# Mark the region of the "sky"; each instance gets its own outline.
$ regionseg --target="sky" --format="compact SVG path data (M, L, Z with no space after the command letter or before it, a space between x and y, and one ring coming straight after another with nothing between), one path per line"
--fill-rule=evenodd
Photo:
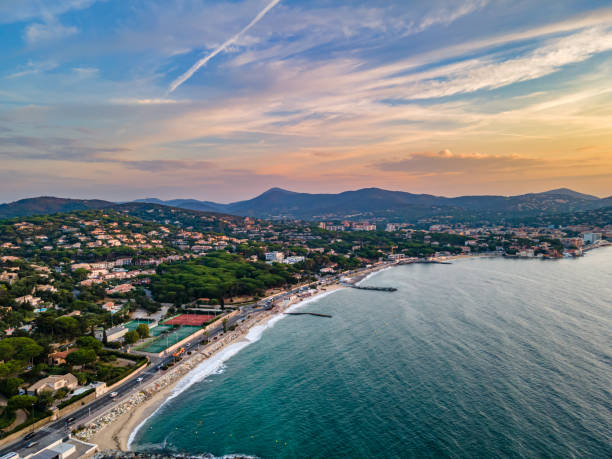
M0 203L39 195L117 200L144 198L191 198L228 202L250 198L274 186L302 192L334 192L369 187L451 196L471 194L519 194L566 187L603 197L612 195L612 1L440 0L0 0Z

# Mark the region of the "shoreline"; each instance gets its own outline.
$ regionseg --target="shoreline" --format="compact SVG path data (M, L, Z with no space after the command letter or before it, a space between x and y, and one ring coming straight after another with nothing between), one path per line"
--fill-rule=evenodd
M224 334L221 338L193 351L193 355L184 359L139 390L128 395L112 408L89 423L86 429L76 434L77 438L98 444L100 451L117 450L125 452L129 450L137 434L147 421L163 408L166 403L186 390L192 385L203 380L215 372L228 360L247 346L258 341L265 330L273 326L284 317L283 313L292 311L341 289L348 288L339 281L334 283L318 287L315 293L307 297L293 297L269 310L256 313L237 326L235 330ZM355 286L381 272L402 265L391 263L376 265L350 278ZM448 260L463 260L486 257L485 255L461 255L444 258Z
M136 392L128 395L109 410L89 423L87 428L75 434L77 438L98 444L99 451L117 450L128 451L138 432L150 418L154 416L167 402L186 390L192 385L203 380L216 371L228 360L247 346L258 341L265 330L271 327L284 317L283 313L300 307L346 287L335 283L319 288L312 296L294 298L267 311L263 311L239 324L235 330L227 333L219 339L193 351L194 354L183 360Z

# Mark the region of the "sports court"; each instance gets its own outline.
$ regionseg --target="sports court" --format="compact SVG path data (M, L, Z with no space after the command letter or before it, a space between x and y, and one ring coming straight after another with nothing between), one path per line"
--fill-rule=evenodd
M181 314L165 321L164 324L167 325L178 325L197 326L201 326L205 323L215 318L215 315L195 314Z
M134 330L141 324L145 324L149 326L151 326L152 320L142 319L134 319L124 324L124 325L129 331Z
M150 353L159 353L201 329L199 326L181 326L179 327L173 328L166 333L158 336L156 339L136 349L137 350ZM158 328L164 326L158 326L153 329Z
M162 325L160 324L150 329L150 336L155 337L160 335L163 333L168 331L172 329L174 327L171 325Z

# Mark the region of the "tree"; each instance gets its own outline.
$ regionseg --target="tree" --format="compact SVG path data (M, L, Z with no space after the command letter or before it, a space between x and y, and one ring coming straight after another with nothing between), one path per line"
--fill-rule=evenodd
M0 392L8 398L18 394L19 389L20 385L24 383L22 379L15 377L12 377L0 380Z
M11 360L7 362L0 364L0 378L5 378L12 375L17 375L21 373L26 366L26 362L19 360Z
M223 331L224 333L227 332L227 328L228 320L229 319L225 318L223 320Z
M103 345L100 341L95 338L91 336L82 336L77 339L76 343L79 348L88 349L93 349L97 354L102 350Z
M54 398L53 396L53 392L49 390L44 390L38 394L38 400L35 406L37 410L42 411L46 411L53 402Z
M19 409L30 409L38 402L38 397L29 395L15 395L8 400L7 405L7 409L14 412Z
M85 348L83 349L79 349L69 354L66 358L66 362L71 365L83 365L95 362L97 358L96 352L92 349Z
M66 316L62 316L55 320L54 327L55 332L59 335L63 337L69 338L73 338L81 334L81 328L79 322L74 317Z
M150 333L148 325L143 323L144 324L139 324L136 329L137 332L140 338L143 339L149 337L149 333Z
M140 337L139 333L135 330L130 331L125 334L124 338L124 342L127 344L133 344L137 342L140 338Z
M4 340L0 342L0 360L6 361L11 360L14 354L14 347Z
M30 338L26 337L10 337L0 341L0 353L2 353L5 361L12 359L25 361L29 361L39 355L44 349L37 342Z

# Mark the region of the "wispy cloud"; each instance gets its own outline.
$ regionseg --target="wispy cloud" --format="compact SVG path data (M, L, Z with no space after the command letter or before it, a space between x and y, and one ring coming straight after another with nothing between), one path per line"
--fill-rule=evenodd
M30 24L25 30L24 37L27 42L31 44L58 40L77 34L79 30L76 26L64 26L55 18L50 17L47 22Z
M230 45L234 44L237 40L255 25L273 8L282 0L272 0L269 4L254 17L242 30L226 41L211 53L203 58L197 61L188 71L184 73L172 82L169 88L170 93L174 91L187 80L204 65L217 55L227 49Z
M493 172L509 172L545 164L547 163L541 160L515 155L456 154L446 149L436 153L414 153L404 158L387 160L375 163L374 167L382 171L395 172L404 172L416 174L449 173L456 173L467 174L484 171Z
M20 67L17 71L6 76L9 79L18 78L29 75L41 73L56 68L58 65L54 62L41 62L35 63L30 61L25 65Z
M419 33L436 25L449 25L462 17L472 13L484 7L488 4L488 0L470 0L459 3L452 2L448 7L434 10L419 21L410 23L406 28L405 34Z

